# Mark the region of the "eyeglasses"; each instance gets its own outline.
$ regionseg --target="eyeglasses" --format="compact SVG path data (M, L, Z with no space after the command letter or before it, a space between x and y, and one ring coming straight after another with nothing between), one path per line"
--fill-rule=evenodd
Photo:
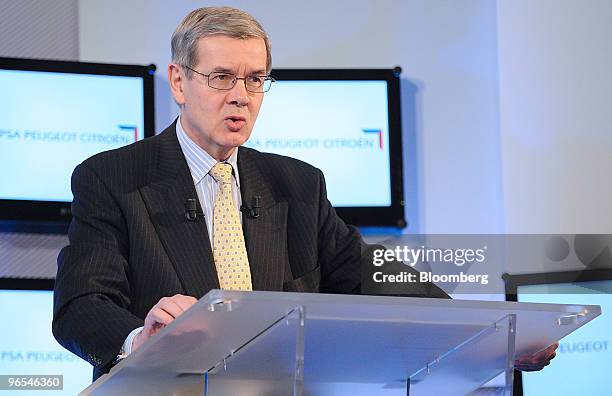
M263 75L254 75L243 77L237 77L235 74L222 72L213 72L209 74L205 74L195 70L186 65L182 66L202 76L207 78L208 86L214 89L221 90L229 90L233 89L237 82L237 80L243 80L247 91L254 93L261 93L268 92L275 79L269 76Z

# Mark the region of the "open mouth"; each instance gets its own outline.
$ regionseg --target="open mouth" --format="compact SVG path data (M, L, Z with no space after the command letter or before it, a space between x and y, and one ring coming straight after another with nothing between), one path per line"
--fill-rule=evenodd
M230 120L235 122L238 121L246 121L245 117L241 116L232 115L225 118L226 120Z
M236 132L243 128L246 123L246 118L241 116L234 115L230 115L232 116L229 116L224 119L225 123L225 124L230 131L235 132Z

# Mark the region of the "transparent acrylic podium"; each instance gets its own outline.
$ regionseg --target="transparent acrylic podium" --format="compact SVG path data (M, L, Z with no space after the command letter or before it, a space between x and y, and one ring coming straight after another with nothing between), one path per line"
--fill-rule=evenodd
M540 350L575 330L601 314L600 306L449 300L417 298L337 295L271 292L232 292L213 290L165 329L81 393L85 395L212 395L216 396L359 395L466 395L503 372L506 378L505 395L512 395L513 362L515 357Z

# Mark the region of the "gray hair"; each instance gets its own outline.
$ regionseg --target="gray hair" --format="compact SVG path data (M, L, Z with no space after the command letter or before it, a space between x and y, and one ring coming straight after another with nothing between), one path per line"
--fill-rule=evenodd
M172 35L171 44L172 62L183 66L194 67L197 62L197 45L200 38L216 35L223 35L234 38L241 39L260 38L264 40L267 54L266 65L266 72L269 73L271 69L271 48L268 37L260 23L249 14L239 9L228 7L204 7L192 11L181 22ZM186 78L191 78L192 73L189 69L185 69Z

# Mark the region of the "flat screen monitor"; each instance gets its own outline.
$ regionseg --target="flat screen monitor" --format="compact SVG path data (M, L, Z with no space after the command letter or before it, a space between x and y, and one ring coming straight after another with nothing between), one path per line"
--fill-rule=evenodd
M552 395L579 395L602 396L611 394L612 386L612 378L608 370L612 361L612 299L612 270L586 270L578 271L534 274L509 276L507 284L507 299L514 301L525 302L571 304L600 305L602 309L602 315L587 325L562 339L556 355L551 364L539 372L527 373L515 374L514 395L519 396Z
M93 370L90 364L63 348L53 337L51 328L53 307L53 280L8 279L4 278L0 280L0 315L3 319L0 328L0 366L2 375L28 376L43 375L63 376L63 390L5 390L6 394L13 394L25 396L35 396L47 394L60 395L76 395L91 383Z
M80 162L97 153L130 144L154 134L153 83L154 66L143 66L51 61L9 58L0 58L0 162L3 171L0 186L0 220L49 221L69 222L72 197L70 179L73 170Z
M338 213L347 223L363 226L382 226L405 227L403 196L401 127L400 112L400 69L273 69L272 76L277 80L266 95L251 137L245 145L260 151L280 154L302 160L322 170L326 179L328 198Z

